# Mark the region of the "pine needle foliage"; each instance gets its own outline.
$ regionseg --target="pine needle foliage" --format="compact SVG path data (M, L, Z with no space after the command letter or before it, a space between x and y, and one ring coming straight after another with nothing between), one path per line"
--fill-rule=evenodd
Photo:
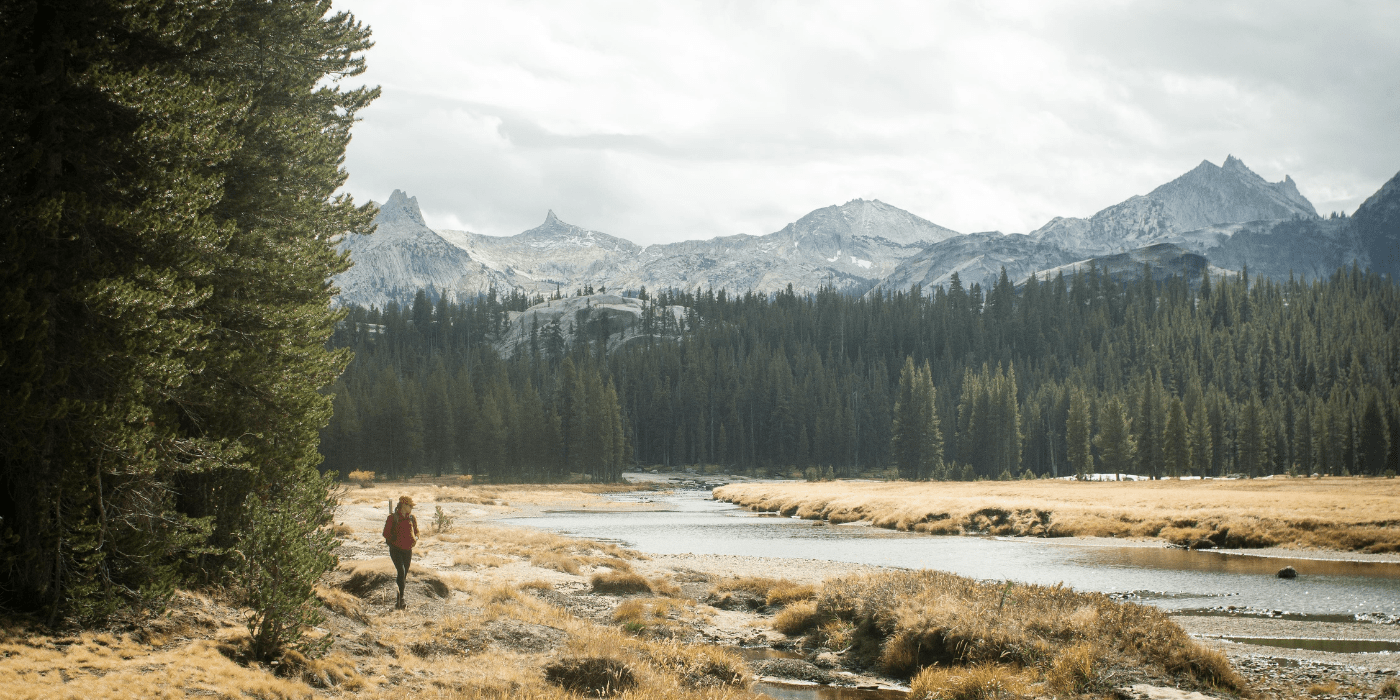
M290 532L277 533L292 520L263 517L325 495L318 475L317 431L330 419L331 397L319 392L343 370L351 354L324 346L341 314L331 310L329 278L349 266L335 244L343 235L369 232L374 211L332 194L346 179L340 164L356 114L378 94L374 88L341 89L338 80L360 74L370 31L326 1L174 3L151 0L5 0L0 24L0 313L6 343L0 351L0 424L3 605L92 622L124 607L156 606L181 581L231 582L240 562L259 556L258 571L299 569L303 578L329 561L310 532L329 520L324 510L312 510ZM272 536L311 539L308 548L259 549Z

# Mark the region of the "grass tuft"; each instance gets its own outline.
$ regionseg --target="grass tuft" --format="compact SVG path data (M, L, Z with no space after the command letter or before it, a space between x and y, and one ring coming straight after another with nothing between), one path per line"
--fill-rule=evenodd
M786 607L774 617L773 627L778 631L790 636L803 635L817 627L822 620L818 612L816 603L812 601L803 601Z
M1026 684L1019 674L1008 668L988 663L968 667L927 667L911 681L910 697L919 700L1008 700L1026 696Z
M612 594L650 593L653 591L651 584L644 576L628 571L605 571L594 574L591 579L591 585L594 592Z
M1097 661L1101 654L1100 650L1093 644L1088 642L1080 642L1063 650L1056 655L1049 671L1046 675L1046 683L1053 689L1063 694L1074 695L1084 692L1095 684L1098 678Z
M577 694L605 697L624 692L637 685L636 675L628 665L615 659L600 657L563 659L545 667L545 680Z
M530 562L533 566L550 569L564 573L576 575L580 572L580 565L577 559L558 552L544 552L531 557Z

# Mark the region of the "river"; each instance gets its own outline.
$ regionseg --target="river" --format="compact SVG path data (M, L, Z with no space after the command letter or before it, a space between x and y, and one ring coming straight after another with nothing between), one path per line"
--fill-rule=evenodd
M650 502L660 510L618 512L558 511L511 520L518 524L581 537L614 542L650 554L709 554L796 558L918 569L938 569L978 579L1044 584L1064 583L1078 590L1110 593L1158 606L1179 614L1210 614L1234 607L1253 613L1338 621L1361 615L1400 617L1400 563L1361 562L1256 557L1245 554L1186 550L1152 546L1089 546L1072 539L1040 539L929 535L891 531L859 524L833 525L753 512L711 499L707 491L680 491L664 493L642 492L615 496L616 501ZM1275 574L1283 566L1293 566L1299 574L1295 580L1279 579Z

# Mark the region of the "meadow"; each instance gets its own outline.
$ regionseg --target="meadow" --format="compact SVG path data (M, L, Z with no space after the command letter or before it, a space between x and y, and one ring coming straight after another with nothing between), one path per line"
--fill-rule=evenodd
M1373 553L1400 553L1400 482L1394 479L1330 477L1233 480L1177 480L1098 482L1054 480L954 482L777 482L731 484L715 489L715 498L753 509L839 523L867 521L877 527L942 535L985 534L1000 536L1154 538L1176 545L1203 548L1257 548L1274 547Z

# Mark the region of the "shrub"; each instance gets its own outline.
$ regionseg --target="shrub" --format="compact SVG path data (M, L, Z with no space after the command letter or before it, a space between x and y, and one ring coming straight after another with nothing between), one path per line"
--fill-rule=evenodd
M1390 679L1379 688L1378 695L1384 697L1400 697L1400 680L1394 679Z
M349 481L357 483L362 487L367 488L371 482L375 480L375 472L366 470L356 470L349 473L347 477Z
M248 526L239 534L237 551L241 558L236 575L245 603L250 610L246 623L251 637L250 655L257 660L272 661L290 648L313 657L330 645L329 635L315 642L304 641L304 632L325 620L313 588L321 576L338 563L334 551L340 544L328 528L338 504L332 474L319 475L311 468L250 494L244 502L244 515Z
M580 570L579 562L572 557L555 552L542 552L531 557L530 561L531 565L577 576Z
M455 517L448 514L440 505L436 505L433 520L434 531L437 533L446 533L450 531L455 521Z

